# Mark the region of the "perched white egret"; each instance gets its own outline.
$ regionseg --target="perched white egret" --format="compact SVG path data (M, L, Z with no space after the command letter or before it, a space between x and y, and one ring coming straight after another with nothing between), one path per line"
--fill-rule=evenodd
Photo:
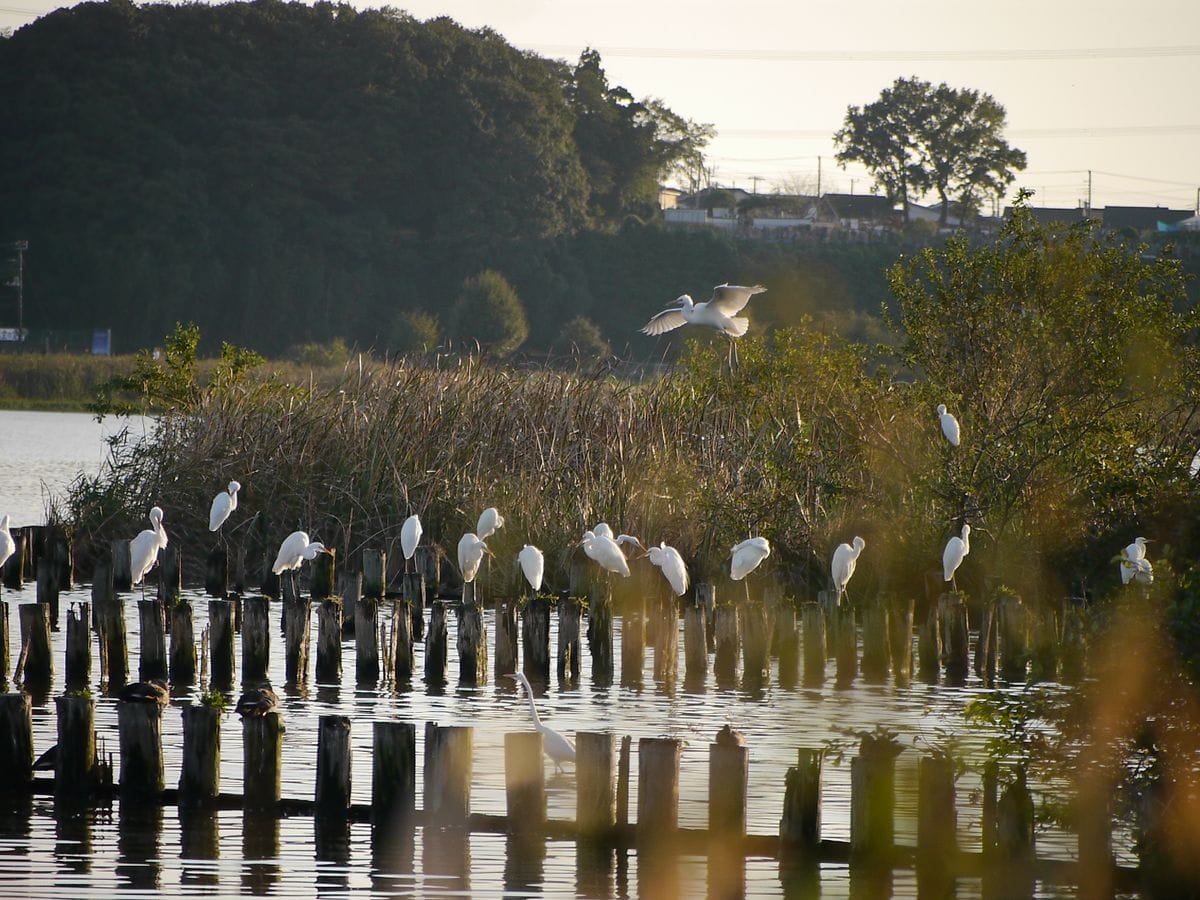
M401 546L406 563L412 559L423 532L422 526L418 514L413 514L406 519L401 528Z
M839 605L848 583L854 573L858 559L865 546L865 540L859 536L855 536L851 544L842 542L835 550L831 560L831 574Z
M540 590L543 581L544 569L544 556L541 550L533 545L525 544L517 556L523 574L535 593Z
M216 494L210 507L209 528L213 533L219 530L231 513L238 508L237 493L241 487L239 482L233 480L228 483L227 491L222 491Z
M957 592L957 587L954 578L955 573L970 549L969 543L970 525L964 522L961 531L961 536L953 536L948 540L943 553L943 571L944 581L951 582Z
M594 534L599 537L605 537L609 539L614 539L615 537L611 527L605 522L599 522L591 529Z
M640 540L635 536L623 533L616 536L615 543L619 546L623 546L636 547L644 552L645 549ZM626 552L633 552L631 550Z
M648 554L651 563L661 569L673 592L681 597L687 591L689 583L689 577L683 558L675 548L661 541L659 546L650 548Z
M1144 572L1140 583L1151 583L1153 575L1152 568L1146 558L1146 546L1147 540L1143 537L1137 537L1135 541L1123 548L1118 557L1120 575L1123 584L1129 584L1140 572ZM1138 564L1145 561L1148 570L1143 570ZM1149 580L1145 580L1148 573Z
M475 533L480 540L485 540L491 536L496 530L504 525L504 518L495 507L488 507L480 515Z
M491 552L484 541L476 533L468 532L461 537L457 548L458 560L464 583L469 583L473 582L477 574L484 555Z
M539 717L533 697L531 685L523 672L508 673L504 677L512 679L523 685L535 728L543 735L543 751L554 763L557 770L562 770L562 764L566 762L575 762L576 756L575 748L571 741L561 734L543 723Z
M10 515L4 515L0 522L0 566L3 566L15 551L15 543L10 531Z
M1133 561L1134 572L1133 579L1136 583L1147 585L1152 584L1153 580L1153 568L1149 560L1144 557Z
M272 568L272 572L278 575L285 571L294 571L299 569L304 561L312 561L320 553L332 553L323 543L310 541L309 535L303 531L296 531L287 536L281 544L276 559Z
M736 359L735 339L744 335L749 327L749 319L737 315L747 304L752 296L763 292L767 289L761 285L749 286L731 285L727 283L714 287L710 300L696 304L688 293L679 296L670 307L653 316L641 332L655 337L687 324L711 327L726 335L730 341L730 359L731 365Z
M1195 478L1200 472L1200 450L1197 450L1189 466L1189 476Z
M768 540L763 537L754 537L736 544L731 550L731 571L730 576L732 580L741 580L759 566L770 554L770 546Z
M619 545L611 538L596 535L593 531L589 530L584 532L581 543L585 553L588 557L598 563L605 571L618 574L624 577L629 577L630 571L627 560Z
M939 418L942 431L947 441L954 447L960 446L960 426L955 416L948 412L945 404L939 404L936 409Z
M166 547L168 542L167 535L162 525L163 513L161 507L155 506L148 513L153 528L143 530L130 542L131 580L133 585L141 584L145 575L152 569L158 558L160 550Z

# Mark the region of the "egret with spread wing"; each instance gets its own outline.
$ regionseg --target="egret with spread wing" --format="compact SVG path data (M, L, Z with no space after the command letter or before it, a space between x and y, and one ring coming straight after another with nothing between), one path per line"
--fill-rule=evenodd
M762 285L748 286L730 285L726 283L715 287L711 298L707 302L695 303L690 295L684 294L677 298L671 306L654 316L640 331L646 335L657 336L688 324L711 327L726 335L730 340L730 350L729 361L731 366L737 362L735 339L744 335L749 327L748 318L737 315L747 304L752 296L767 290Z

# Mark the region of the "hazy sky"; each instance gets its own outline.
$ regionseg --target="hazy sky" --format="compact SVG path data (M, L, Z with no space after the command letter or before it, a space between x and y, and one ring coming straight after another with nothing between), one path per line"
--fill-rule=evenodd
M573 61L586 45L600 50L610 83L624 85L637 97L657 96L683 117L716 125L718 136L707 150L722 184L769 191L793 182L814 187L820 158L822 191L868 192L871 180L863 171L843 171L834 163L831 136L843 122L847 106L870 102L899 75L989 92L1008 112L1007 140L1028 153L1028 167L1016 183L1036 190L1036 205L1075 206L1086 199L1091 169L1093 205L1156 205L1195 208L1200 172L1200 0L1152 0L1139 4L1107 0L1009 0L1003 4L978 0L807 0L411 0L395 4L421 20L446 14L469 27L491 27L520 48ZM0 27L15 28L62 4L37 0L0 0Z

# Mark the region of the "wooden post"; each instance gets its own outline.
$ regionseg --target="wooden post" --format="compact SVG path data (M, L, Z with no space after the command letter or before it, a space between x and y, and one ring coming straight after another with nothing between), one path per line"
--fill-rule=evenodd
M685 681L691 684L702 684L708 674L708 664L704 614L704 607L695 603L688 603L684 611L684 637ZM698 592L707 585L697 585Z
M679 791L678 781L682 742L672 738L641 738L639 744L637 840L639 847L660 849L672 842L677 831Z
M161 552L161 562L159 574L158 600L166 610L181 597L182 590L182 578L183 562L180 548L174 543Z
M1105 779L1097 773L1093 773L1092 778L1082 778L1082 787L1077 799L1078 872L1080 877L1079 896L1088 897L1111 897L1113 892L1112 811L1109 792L1103 785Z
M826 624L824 612L820 604L812 601L803 603L801 611L804 647L804 685L809 686L819 686L824 683L827 657L826 644Z
M212 549L208 555L206 562L205 591L210 596L223 599L228 592L228 560L226 548L218 545Z
M523 656L522 671L531 679L548 680L550 675L550 606L548 598L542 596L530 595L527 600L521 618Z
M560 682L574 683L579 677L581 665L580 625L581 607L579 599L565 592L559 594L557 605L558 626L557 661L557 675Z
M92 607L99 639L101 679L110 689L124 685L128 679L128 655L123 604L115 590L111 561L98 559L95 566L92 587Z
M446 680L448 637L446 622L445 601L436 600L432 602L428 634L425 641L425 679L428 684L444 684Z
M642 685L644 665L646 614L645 598L639 591L627 597L623 605L621 659L621 685L636 687Z
M1084 675L1086 660L1086 651L1087 619L1086 600L1082 598L1068 598L1063 601L1062 612L1062 636L1061 651L1062 657L1061 676L1064 683L1071 684L1077 683Z
M430 596L435 597L439 595L441 587L441 559L436 546L428 545L421 545L416 548L414 559L415 569L424 585L424 589ZM420 632L414 626L414 637L419 640L423 638L423 628ZM414 614L419 610L414 604Z
M959 593L943 593L938 600L938 610L939 626L942 637L942 648L941 659L947 684L960 685L964 683L969 669L968 628L967 609L965 601Z
M979 629L972 666L975 674L983 679L985 674L986 657L989 634L994 628L993 617L993 605L985 602L982 606L979 624Z
M0 597L0 689L6 688L11 663L9 647L10 618L9 613L10 605Z
M982 777L981 822L981 844L982 854L985 860L992 859L995 853L997 829L998 777L998 763L994 760L985 761Z
M374 825L388 830L411 821L415 810L416 748L415 725L408 722L376 721L373 726L372 781L372 820Z
M1028 631L1026 611L1023 602L1016 594L1006 593L996 599L996 614L999 637L999 674L1001 678L1010 681L1024 680L1028 658Z
M509 832L539 833L544 830L546 818L546 795L543 759L543 736L539 731L504 734L507 826Z
M411 614L410 632L412 640L423 640L425 633L425 620L424 616L427 600L427 583L424 575L418 572L407 572L402 575L401 586L401 597L408 604L408 608Z
M618 826L628 826L629 800L629 786L631 762L631 738L628 734L621 739L618 763L617 795L616 806L616 821Z
M923 682L936 683L938 679L942 641L939 624L937 604L935 602L928 605L924 623L918 631L918 676Z
M120 753L120 791L123 798L158 796L165 788L161 735L162 706L155 702L119 700L117 706Z
M29 693L0 693L0 772L4 773L0 780L0 792L22 792L28 790L33 780L33 769L34 755L32 727L32 701Z
M246 597L243 606L242 655L242 677L245 684L259 684L268 678L270 658L270 630L269 615L270 599L264 595Z
M363 599L362 585L363 577L361 572L349 573L340 570L337 574L337 591L336 596L340 598L342 606L342 620L343 638L348 638L356 636L358 603ZM374 625L372 621L371 630L374 635Z
M235 655L235 641L232 617L232 605L228 600L214 599L208 602L209 626L210 671L211 683L214 688L221 690L231 690L234 684L236 666Z
M112 566L112 584L115 591L120 592L132 591L131 557L131 545L129 540L123 539L115 539L111 541L110 547Z
M42 557L37 561L36 576L36 602L47 605L49 612L49 618L52 631L58 631L59 611L59 592L55 579L55 573L52 560L47 557Z
M392 674L396 683L402 684L410 681L414 672L413 623L413 615L410 602L400 598L394 604L392 614L392 628L389 646L385 652L390 652Z
M811 852L817 848L821 839L821 820L820 809L822 752L818 750L799 749L797 766L789 768L786 775L783 817L780 822L780 839L786 852ZM814 604L817 608L816 612L821 613L820 607Z
M999 881L996 896L1030 896L1034 887L1035 835L1034 806L1023 771L1018 771L1017 778L1002 789L996 808L996 824L995 867L990 874Z
M768 654L770 639L766 610L762 602L754 601L742 605L740 611L740 623L742 639L743 661L743 680L750 683L760 683L769 671L769 658Z
M262 716L247 716L243 718L243 805L246 810L274 809L281 798L282 747L284 730L283 719L279 711L273 710Z
M139 659L139 680L167 679L168 673L166 623L163 600L138 600L140 630Z
M494 675L498 679L507 674L515 674L518 660L518 647L519 637L517 621L518 611L518 602L514 599L497 600L495 608L496 634L495 638ZM576 621L576 632L579 627Z
M355 606L355 616L357 620L354 627L355 641L355 662L356 682L362 684L373 684L379 679L380 669L376 626L380 598L365 596L358 600Z
M57 724L58 750L55 763L55 795L74 797L82 797L90 794L96 786L97 778L95 733L95 701L91 696L69 695L55 697Z
M73 605L67 610L65 678L65 686L68 691L89 686L91 671L91 642L90 603L84 601Z
M663 583L658 592L658 611L654 639L654 677L656 681L671 683L677 678L678 659L678 610L676 596Z
M576 732L576 821L579 834L591 837L607 835L615 824L616 798L614 786L617 758L616 736L609 733Z
M777 610L775 621L775 633L777 637L779 677L782 686L789 689L794 688L799 681L800 665L800 639L797 612L793 602L782 603Z
M336 580L336 558L334 552L328 553L318 553L313 559L310 572L310 597L314 600L324 600L334 596Z
M865 738L859 755L851 759L851 806L850 839L852 857L872 863L883 863L890 860L893 849L894 819L894 755L887 749L871 750Z
M708 826L710 842L715 839L740 838L746 834L747 811L746 807L748 780L749 752L742 742L740 735L727 727L718 734L716 742L709 744L709 805Z
M311 632L311 601L307 599L283 600L283 612L285 629L285 675L288 684L297 684L305 682L308 676L310 640Z
M917 832L918 869L926 869L933 883L943 883L957 850L956 830L957 826L956 798L953 760L943 755L921 757L918 762L918 789Z
M10 533L15 545L14 551L3 565L2 583L5 588L18 591L23 590L25 557L25 541L24 528L13 528Z
M49 608L48 604L36 603L19 605L22 637L22 643L26 653L24 672L24 682L29 685L48 688L54 678L53 656L50 633Z
M885 682L890 668L889 619L888 607L878 598L875 602L868 603L864 609L862 630L863 636L862 670L865 682L877 684Z
M439 726L433 722L427 722L425 730L424 795L424 810L428 821L443 825L462 825L470 812L470 794L472 771L473 728L466 726Z
M914 608L914 600L911 595L903 597L891 595L889 605L889 625L890 647L894 682L898 686L908 686L911 682L913 671L913 652L912 643Z
M367 549L363 551L362 564L362 592L364 597L378 599L382 599L386 591L387 556L383 550Z
M486 629L480 604L476 601L474 590L468 591L468 587L474 588L474 582L464 586L463 601L459 610L457 634L457 646L459 657L459 679L461 684L472 685L487 683L487 658Z
M614 670L612 645L613 641L612 591L610 578L606 577L602 584L594 588L589 598L587 635L592 662L591 671L593 683L599 686L606 686L612 683Z
M318 684L340 685L342 674L342 605L341 598L327 595L321 601L318 607L318 640L316 658L315 678Z
M195 682L197 657L195 643L193 609L191 602L182 598L170 607L171 624L170 635L170 680L173 685L190 685Z
M1029 619L1032 619L1029 682L1056 681L1058 673L1059 639L1058 632L1058 618L1053 608L1043 608L1032 612Z
M324 715L319 717L315 795L315 805L318 816L347 817L351 805L351 721L347 715Z
M222 713L220 709L202 703L183 706L182 711L183 743L181 769L178 788L181 805L205 805L214 801L220 793L220 730Z
M838 592L832 590L818 591L818 602L824 614L825 623L827 659L836 657L838 630L840 618L838 614L839 608Z
M858 660L856 618L854 607L847 605L837 609L836 616L838 623L836 630L836 686L844 688L852 684L858 673Z

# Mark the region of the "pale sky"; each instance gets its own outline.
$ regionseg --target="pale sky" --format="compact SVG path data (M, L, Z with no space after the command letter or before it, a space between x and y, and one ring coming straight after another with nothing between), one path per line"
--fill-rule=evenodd
M707 150L719 183L767 192L794 184L815 188L819 158L822 191L869 192L871 179L861 170L843 171L834 162L832 135L841 126L848 106L871 102L900 75L988 92L1008 111L1007 140L1028 154L1028 167L1015 184L1035 189L1034 205L1075 207L1086 200L1090 169L1093 205L1159 205L1179 209L1196 208L1200 177L1200 0L1008 0L1004 3L975 0L774 0L410 0L393 4L420 19L446 15L469 27L490 27L518 47L573 62L585 46L599 49L611 84L625 85L636 98L656 97L681 116L715 125L719 134ZM0 26L14 29L63 4L38 0L0 0ZM359 9L381 4L354 2Z

